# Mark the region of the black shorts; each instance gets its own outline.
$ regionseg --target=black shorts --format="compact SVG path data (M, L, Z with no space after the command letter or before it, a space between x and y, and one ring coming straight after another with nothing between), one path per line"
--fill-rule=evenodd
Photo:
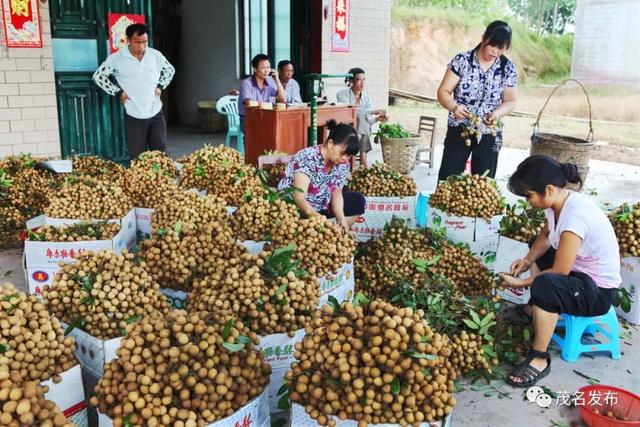
M365 197L361 193L357 192L347 192L343 191L344 207L344 216L347 217L358 216L363 214L365 210ZM328 218L334 218L335 216L331 211L330 206L329 209L320 211L321 214Z
M598 287L589 275L581 272L572 271L568 276L556 273L542 273L535 278L530 288L531 294L529 304L537 306L548 312L563 313L576 316L591 317L606 314L611 306L617 290ZM552 268L555 256L555 250L551 247L544 255L537 260L536 264L541 271Z

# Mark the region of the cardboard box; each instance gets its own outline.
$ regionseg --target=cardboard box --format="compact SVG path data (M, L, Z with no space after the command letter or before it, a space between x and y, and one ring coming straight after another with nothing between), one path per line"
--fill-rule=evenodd
M494 237L498 234L500 221L504 215L497 215L491 218L488 222L481 218L470 217L466 217L451 215L435 207L430 207L428 213L427 228L444 228L449 239L454 238L469 242L482 240L487 238Z
M627 290L631 297L632 301L630 311L626 314L621 307L616 307L616 311L618 315L633 324L640 324L640 258L636 257L625 257L621 259L621 274L622 280L621 287Z
M154 209L150 208L140 208L136 207L135 210L136 222L137 240L139 241L150 238L152 233L151 219Z
M112 239L74 242L59 242L25 241L24 260L23 264L30 293L41 296L41 289L44 285L51 284L56 273L59 269L58 262L64 262L70 264L75 263L74 255L87 250L95 251L104 250L111 250L118 253L125 249L132 251L136 244L136 219L135 212L133 208L126 216L120 219L109 220L109 222L116 222L121 225L121 229ZM56 219L42 215L31 220L27 224L27 228L31 229L47 225L58 227L64 224L68 225L83 222L82 220L62 219Z
M109 362L116 358L116 350L119 348L122 337L115 338L108 340L103 340L93 336L86 332L78 328L73 328L69 334L74 337L76 344L76 356L84 368L88 370L91 375L100 378L104 375L104 364ZM67 325L63 323L63 327L67 329Z
M286 164L290 162L294 155L284 154L264 155L258 156L258 167L261 168L265 165L274 164Z
M291 409L291 427L314 427L319 424L306 413L304 406L293 402ZM441 421L431 422L433 423L425 422L421 423L420 427L451 427L451 414L450 414ZM336 421L336 427L357 427L359 422L352 420L341 420L336 416L332 416L330 417ZM369 424L369 426L376 427L397 427L399 424Z
M78 426L88 426L87 403L86 405L82 378L81 365L77 365L60 374L62 381L56 385L52 380L44 381L41 385L49 386L49 391L45 394L45 398L52 401L61 409L68 420Z
M250 254L255 255L261 254L259 253L263 251L265 245L270 242L264 241L257 241L248 240L244 241L238 241L238 243L246 248Z
M494 273L509 272L512 263L517 260L526 256L529 250L528 244L506 237L500 236L498 245L497 260L494 266ZM517 304L527 304L530 298L530 287L519 287L517 288L508 288L503 291L499 291L502 299ZM520 275L521 278L528 278L531 272L528 271Z
M206 427L233 427L237 426L266 427L270 427L270 420L268 404L268 394L266 390L247 404L239 409L234 414L210 424ZM108 416L98 412L98 427L113 427L113 422Z
M162 288L161 291L165 296L173 309L180 310L187 310L187 301L189 294L184 291L176 290L169 288Z
M319 308L328 302L329 296L335 297L339 303L352 299L355 291L355 278L354 265L353 261L344 264L336 273L329 274L323 277L317 279L320 286L320 299Z
M281 334L274 334L260 337L260 342L256 348L264 351L265 357L264 361L270 364L272 368L268 390L269 412L275 412L282 411L276 406L280 397L277 393L284 383L284 378L291 365L295 360L294 355L294 347L296 343L301 342L305 334L304 329L299 329L292 338L285 333Z
M411 227L416 227L416 218L415 214L416 196L409 196L407 197L365 197L365 211L363 215L358 217L351 230L355 234L358 241L366 241L374 237L382 236L384 227L394 216L403 220Z

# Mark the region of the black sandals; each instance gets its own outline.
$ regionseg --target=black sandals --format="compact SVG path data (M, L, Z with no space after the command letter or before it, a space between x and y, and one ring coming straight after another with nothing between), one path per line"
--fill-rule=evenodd
M548 375L550 371L551 357L548 352L542 352L531 349L528 354L525 360L518 364L508 376L507 381L511 386L522 388L529 387L537 383L538 380ZM530 365L531 361L535 358L547 359L547 365L545 369L541 371ZM511 379L512 376L520 378L523 382L516 382Z

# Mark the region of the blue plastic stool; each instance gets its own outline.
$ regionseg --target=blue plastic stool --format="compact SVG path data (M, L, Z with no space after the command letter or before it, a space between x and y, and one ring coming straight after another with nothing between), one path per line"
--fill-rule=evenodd
M565 334L563 338L554 332L552 339L562 350L562 358L568 362L576 362L581 354L587 352L607 351L611 353L612 359L620 359L619 326L616 313L613 305L606 314L600 316L590 317L579 317L566 314L562 314L556 327L565 329ZM582 338L583 334L595 335L598 331L610 340L606 343L594 343L582 344ZM608 326L608 330L602 326Z
M427 219L429 204L429 200L431 194L425 191L421 191L418 195L416 206L416 221L418 227L425 227L427 223Z

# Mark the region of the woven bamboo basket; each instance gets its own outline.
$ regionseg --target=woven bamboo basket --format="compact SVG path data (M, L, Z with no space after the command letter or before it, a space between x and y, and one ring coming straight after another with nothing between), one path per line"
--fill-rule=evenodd
M211 101L202 101L198 102L198 111L200 127L203 132L216 133L224 131L226 120L224 116L217 112L216 107L216 100Z
M417 151L422 143L422 136L414 136L409 138L392 138L380 137L380 143L382 148L383 162L396 171L403 174L408 174L412 171L416 157Z
M551 93L540 111L534 124L534 129L531 139L531 144L530 155L546 155L553 158L562 163L571 163L576 164L584 187L589 171L589 162L591 154L595 147L590 100L586 90L580 82L574 79L568 79L558 85ZM587 99L589 115L589 132L586 139L572 137L548 133L539 133L539 123L543 112L549 101L556 91L569 81L574 81L581 87L584 92ZM568 188L575 190L580 190L579 184L569 184Z

